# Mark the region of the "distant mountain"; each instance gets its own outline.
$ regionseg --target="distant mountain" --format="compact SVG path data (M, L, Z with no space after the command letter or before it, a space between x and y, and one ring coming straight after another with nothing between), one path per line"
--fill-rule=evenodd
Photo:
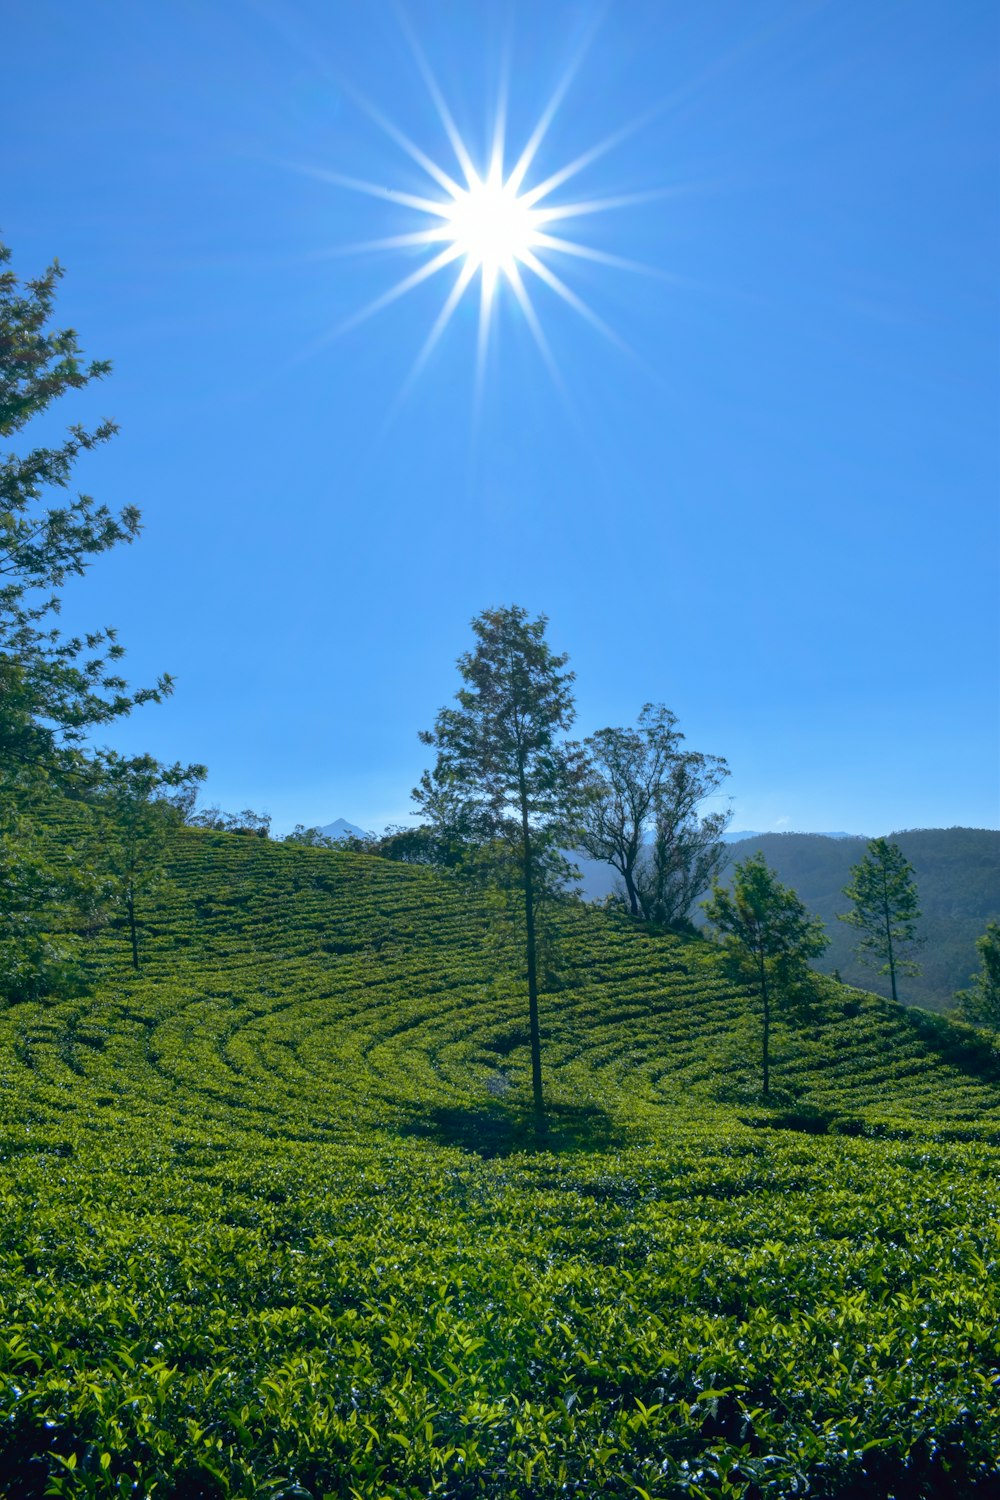
M989 920L1000 920L1000 830L954 828L906 831L890 835L913 866L922 915L918 929L925 942L916 957L923 971L918 977L900 979L899 994L905 1002L937 1010L950 1008L955 990L964 987L980 962L974 945ZM836 918L851 906L841 891L848 882L850 869L864 854L868 841L865 837L840 833L771 833L742 831L726 835L728 858L720 879L727 884L734 865L760 850L783 883L793 888L808 908L823 919L831 944L816 966L828 974L836 969L845 982L889 997L889 980L860 965L852 953L858 936L855 930ZM585 900L600 901L621 883L616 871L604 863L572 855L583 877L578 890Z
M722 841L726 843L733 843L766 836L762 831L744 830L729 830L722 834ZM812 836L841 839L857 837L845 832L824 832Z
M586 901L601 901L614 890L620 878L613 867L575 852L570 856L581 872L582 880L577 888L578 892ZM760 831L744 830L729 830L722 835L722 842L728 844L743 844L748 841L790 836L769 834ZM839 840L857 837L846 833L832 832L802 836ZM742 853L737 857L744 858L746 853Z
M338 818L333 823L319 827L319 832L332 839L345 839L352 836L359 838L367 838L371 835L365 830L342 818Z
M939 1010L950 1007L955 990L964 986L980 962L974 945L989 920L1000 919L1000 830L953 828L903 831L889 835L913 866L922 915L917 929L924 940L922 949L914 955L922 968L921 976L900 978L899 994L905 1002ZM890 992L888 980L859 965L853 953L859 934L836 917L851 907L842 890L848 881L850 869L864 854L868 841L864 837L790 833L749 835L730 846L728 864L721 877L725 884L734 864L759 850L784 884L794 888L805 905L824 921L831 944L816 966L828 974L836 968L845 982L888 996Z

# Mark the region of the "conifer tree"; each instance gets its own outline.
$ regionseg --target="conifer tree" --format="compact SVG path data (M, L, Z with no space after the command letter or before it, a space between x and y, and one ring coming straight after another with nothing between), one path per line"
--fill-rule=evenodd
M531 619L521 606L488 609L471 621L477 644L456 663L464 685L456 694L457 706L440 710L432 731L421 734L422 742L437 749L437 764L425 773L413 796L444 843L458 843L495 868L501 879L505 870L512 872L523 909L535 1135L541 1141L547 1131L542 1077L538 971L538 913L540 900L564 879L569 869L558 850L572 845L574 820L583 777L580 753L563 738L574 718L573 673L564 670L568 656L553 654L545 638L546 616Z
M916 927L920 914L913 869L897 845L883 838L870 840L865 856L851 869L851 880L843 892L853 903L852 911L839 915L839 919L858 929L862 935L855 949L856 955L863 964L890 978L892 999L897 1002L897 973L915 975L920 972L919 965L905 953L919 942Z
M121 648L112 629L103 626L81 636L64 636L52 622L60 609L58 591L69 577L83 574L94 557L139 534L139 512L131 505L116 513L84 494L68 495L74 463L81 454L107 442L117 430L113 421L90 427L71 423L62 442L31 446L24 452L0 451L0 895L0 998L45 992L64 971L65 946L55 934L71 924L71 909L86 872L51 862L42 832L53 797L84 794L93 788L96 766L80 747L89 731L171 691L168 676L148 689L130 690L120 673ZM74 330L50 328L61 267L56 262L39 277L22 283L9 268L11 251L0 243L0 443L13 438L58 399L107 375L107 361L84 361Z
M722 937L733 973L757 992L761 1003L761 1044L762 1092L765 1098L770 1094L770 1041L774 1004L789 1000L809 981L808 961L829 946L821 919L811 915L793 890L782 885L759 852L734 867L731 893L716 883L711 899L703 904L709 922Z

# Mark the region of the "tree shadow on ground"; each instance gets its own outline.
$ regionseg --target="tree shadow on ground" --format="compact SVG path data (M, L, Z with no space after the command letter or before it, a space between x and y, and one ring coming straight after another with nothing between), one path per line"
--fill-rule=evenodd
M477 1105L431 1107L413 1114L401 1128L404 1134L432 1140L439 1144L453 1146L487 1159L526 1151L543 1150L557 1153L576 1152L603 1152L627 1145L626 1134L598 1104L547 1103L547 1133L543 1142L536 1140L533 1111L523 1103L489 1100Z

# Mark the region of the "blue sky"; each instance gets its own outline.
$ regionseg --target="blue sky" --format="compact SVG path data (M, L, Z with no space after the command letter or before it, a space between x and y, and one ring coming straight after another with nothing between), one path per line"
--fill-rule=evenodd
M79 485L111 504L139 503L146 530L66 593L66 623L118 625L135 682L173 671L176 696L114 729L116 746L209 764L211 801L272 812L277 829L344 816L370 827L402 819L426 755L416 738L458 686L454 664L482 607L514 601L550 617L550 638L577 670L579 733L632 720L645 700L667 702L696 748L729 758L735 827L857 831L1000 822L998 346L998 12L993 0L837 0L837 4L624 0L604 6L411 0L405 12L473 157L484 164L503 57L509 56L508 144L515 156L574 59L577 68L525 181L532 185L620 131L623 137L551 196L554 203L625 195L636 200L573 223L572 238L601 253L645 263L653 275L553 253L548 263L615 336L611 338L535 278L528 288L560 378L554 381L508 288L501 291L478 402L474 285L404 400L400 392L456 274L452 266L338 337L335 330L428 258L423 247L342 254L337 249L426 226L415 210L323 180L332 173L422 196L435 184L358 103L363 94L450 174L460 171L395 7L386 0L33 1L5 18L7 149L0 226L23 276L58 256L67 269L59 309L91 355L114 359L112 380L60 405L59 422L114 414L122 435L78 468Z

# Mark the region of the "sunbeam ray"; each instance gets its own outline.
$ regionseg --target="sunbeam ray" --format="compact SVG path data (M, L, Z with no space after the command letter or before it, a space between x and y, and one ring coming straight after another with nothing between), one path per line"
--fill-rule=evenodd
M415 33L401 5L397 5L397 12L401 26L407 38L417 64L462 170L470 187L479 179L468 151Z
M551 175L522 197L527 206L532 207L565 182L640 130L660 113L665 106L660 103L579 155L571 162Z
M598 31L603 18L602 13L593 18L543 111L508 180L513 192L517 192L531 166L544 138Z
M406 399L443 334L466 290L475 275L476 267L466 259L442 308L416 358L394 404L394 410Z
M273 159L275 164L287 170L360 193L446 219L453 210L453 202L446 203L412 194L324 168L302 163Z
M518 267L515 265L509 279L517 301L527 324L547 368L561 394L568 399L564 381L557 365Z
M544 282L587 321L618 347L624 351L631 353L627 345L616 332L575 293L542 261L529 251L523 258L524 262Z
M503 175L509 83L509 56L506 49L501 57L496 110L493 125L489 170L489 180L498 183L503 182Z
M677 187L655 189L539 208L531 205L532 220L538 224L588 216L677 196L690 189Z
M434 258L403 279L339 325L329 337L336 338L358 326L458 258L462 251L454 245L449 245Z
M413 142L386 116L362 94L351 85L346 83L341 86L366 114L446 191L454 198L464 190L451 176Z
M660 268L580 244L563 238L542 233L535 233L534 242L537 247L550 249L560 253L615 268L660 279L676 280Z
M480 403L485 381L486 366L496 286L496 270L488 270L484 265L481 269L481 288L480 309L477 339L476 366L476 396L477 408Z
M384 250L440 244L452 240L451 230L445 223L435 228L394 235L376 239L333 246L314 252L306 258L314 260L322 260L342 258Z

